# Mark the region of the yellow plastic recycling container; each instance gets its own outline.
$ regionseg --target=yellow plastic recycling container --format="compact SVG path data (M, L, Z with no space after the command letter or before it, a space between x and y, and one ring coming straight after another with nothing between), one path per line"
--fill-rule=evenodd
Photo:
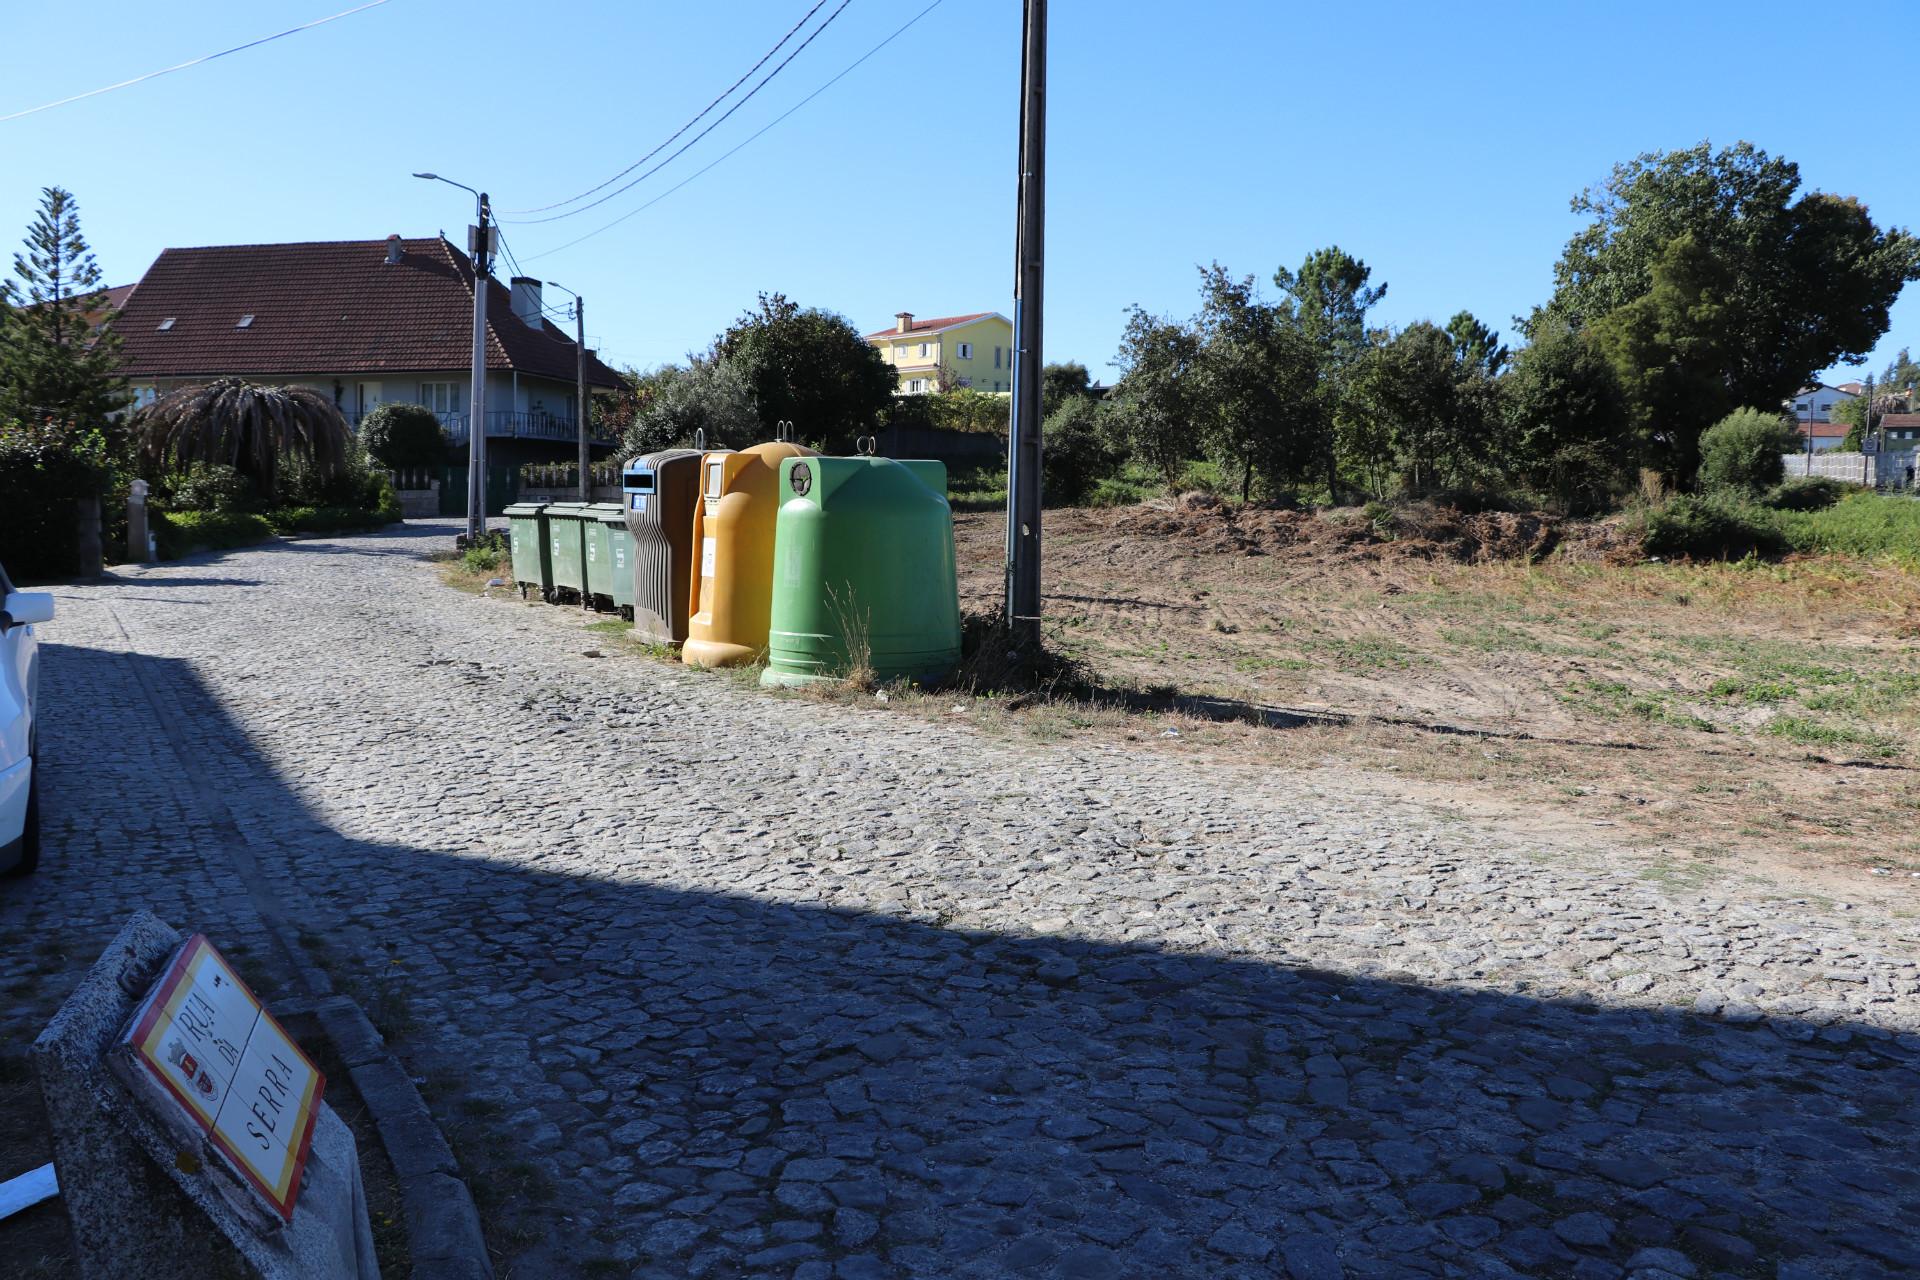
M698 575L692 583L687 639L682 649L683 661L690 666L717 667L750 664L766 649L769 633L780 464L783 459L815 455L812 450L788 441L773 441L736 452L707 453L701 460L700 497L694 512L693 545L699 557Z

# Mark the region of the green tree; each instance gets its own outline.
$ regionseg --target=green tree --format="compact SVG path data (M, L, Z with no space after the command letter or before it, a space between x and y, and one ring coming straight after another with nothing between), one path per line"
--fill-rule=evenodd
M1639 446L1631 431L1627 403L1614 368L1588 335L1561 326L1540 334L1516 356L1500 383L1506 442L1511 467L1521 481L1537 492L1552 494L1569 507L1598 508L1629 482L1639 462Z
M1888 394L1899 396L1906 400L1910 412L1915 394L1920 391L1920 366L1911 359L1908 349L1903 347L1883 372L1878 383Z
M708 447L744 446L766 433L755 407L747 379L732 360L698 355L685 366L667 366L636 378L636 393L644 402L636 411L623 438L623 456L630 457L693 444L700 432Z
M1661 403L1690 402L1695 389L1711 382L1725 388L1717 407L1780 402L1825 366L1861 359L1887 330L1889 308L1905 282L1920 278L1920 242L1901 229L1879 229L1858 200L1815 191L1798 195L1799 167L1743 142L1716 152L1706 143L1681 151L1646 154L1615 168L1608 181L1575 197L1572 208L1593 220L1570 240L1555 268L1556 292L1522 325L1530 337L1556 325L1580 330L1645 299L1665 281L1673 297L1630 321L1635 343L1652 345L1665 382ZM1628 369L1621 370L1643 428L1651 424L1670 438L1670 465L1683 468L1693 457L1691 443L1713 414L1694 422L1673 420L1644 400ZM1675 243L1691 238L1691 249L1677 252Z
M1797 441L1783 414L1749 407L1738 409L1710 427L1701 437L1700 481L1707 489L1735 489L1754 495L1780 483L1784 473L1783 455L1794 452Z
M1845 451L1861 451L1867 432L1878 428L1885 411L1878 405L1870 407L1864 397L1856 397L1835 403L1831 411L1831 421L1846 424L1849 428L1841 447Z
M1042 370L1042 419L1051 417L1069 398L1090 396L1092 383L1089 368L1078 362L1047 363Z
M1336 414L1342 457L1360 469L1375 497L1386 497L1392 480L1416 494L1470 481L1484 469L1494 419L1492 386L1483 373L1460 362L1451 335L1424 320L1408 327L1390 341L1370 347L1353 366Z
M1370 286L1371 270L1365 263L1333 245L1310 253L1297 270L1276 269L1273 283L1288 296L1286 307L1291 319L1311 341L1325 349L1336 364L1356 359L1368 344L1365 313L1386 295L1387 285Z
M849 450L857 437L876 430L891 402L897 378L876 350L846 318L817 308L802 308L780 293L762 294L757 309L748 311L717 339L712 354L730 363L745 380L764 434L771 434L780 421L791 422L801 437L825 442L831 450Z
M1282 309L1290 322L1314 347L1319 368L1318 397L1313 404L1300 407L1326 434L1321 450L1330 498L1339 499L1338 450L1332 434L1342 404L1350 393L1349 374L1374 343L1365 321L1368 310L1386 296L1387 284L1371 285L1371 267L1334 245L1310 253L1297 270L1276 269L1274 283L1287 297Z
M117 373L119 343L105 310L101 271L81 232L77 204L65 189L44 188L39 210L24 239L24 252L14 255L14 279L0 283L0 418L56 421L78 431L107 431L110 415L126 404L125 386Z
M1242 501L1249 499L1256 477L1275 491L1298 483L1323 462L1326 440L1321 411L1319 351L1283 308L1260 300L1251 276L1236 279L1217 263L1202 269L1202 308L1197 323L1202 346L1198 367L1197 421L1207 450L1230 475L1238 475Z
M1646 461L1679 481L1691 476L1697 468L1700 433L1737 404L1726 370L1737 358L1730 349L1736 326L1730 317L1728 270L1692 232L1684 232L1667 242L1656 257L1648 291L1591 323L1593 338L1612 365L1631 410L1632 425Z
M1009 429L1010 399L1006 396L965 388L954 389L918 397L902 397L902 399L918 399L924 402L925 420L930 426L967 432L1006 435Z
M1111 410L1104 416L1112 439L1126 455L1157 471L1169 489L1174 487L1186 465L1200 450L1194 426L1201 405L1200 366L1203 340L1195 327L1154 316L1135 305L1129 314L1116 363L1123 373L1108 401Z
M1463 366L1474 369L1489 377L1497 376L1507 364L1510 356L1508 349L1500 343L1500 335L1481 322L1470 311L1463 310L1453 315L1445 330L1454 343L1457 358Z
M1067 396L1043 423L1042 492L1048 505L1069 506L1083 502L1101 480L1115 472L1117 460L1101 420L1104 412L1102 404L1086 394Z
M448 437L433 411L424 405L394 402L379 405L361 422L358 433L361 446L374 461L387 468L402 469L431 467L447 461Z

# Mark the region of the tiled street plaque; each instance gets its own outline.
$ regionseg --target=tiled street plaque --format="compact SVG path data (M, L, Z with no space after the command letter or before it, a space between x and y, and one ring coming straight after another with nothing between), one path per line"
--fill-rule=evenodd
M134 1013L114 1049L124 1079L164 1112L172 1130L200 1133L207 1144L285 1222L291 1222L324 1086L324 1077L203 934L185 941Z

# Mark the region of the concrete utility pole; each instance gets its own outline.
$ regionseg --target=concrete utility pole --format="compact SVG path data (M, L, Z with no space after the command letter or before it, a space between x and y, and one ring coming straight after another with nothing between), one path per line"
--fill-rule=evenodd
M1041 508L1044 231L1045 213L1045 111L1047 0L1024 0L1014 327L1015 358L1012 379L1012 419L1008 450L1009 488L1007 537L1006 616L1014 638L1021 643L1040 639L1041 597Z
M469 250L474 270L474 310L469 408L469 456L467 538L470 544L477 541L486 531L486 403L487 297L489 290L494 235L490 222L490 204L487 194L431 172L415 172L415 178L445 182L476 196L476 224L469 227Z

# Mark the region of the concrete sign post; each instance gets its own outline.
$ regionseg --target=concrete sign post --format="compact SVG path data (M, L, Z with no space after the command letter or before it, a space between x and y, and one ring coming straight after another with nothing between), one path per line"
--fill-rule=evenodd
M185 938L143 911L127 923L31 1047L52 1133L60 1189L68 1211L80 1274L88 1280L204 1280L211 1275L252 1274L271 1280L377 1280L378 1272L353 1135L322 1099L325 1081L204 937Z

